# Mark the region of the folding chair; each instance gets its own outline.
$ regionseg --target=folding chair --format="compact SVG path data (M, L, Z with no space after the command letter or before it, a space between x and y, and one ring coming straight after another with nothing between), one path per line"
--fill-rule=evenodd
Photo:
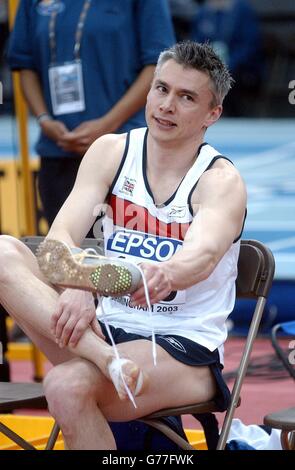
M47 409L47 403L41 383L18 383L0 382L0 413L3 412L7 413L16 409L26 408L41 409ZM0 420L0 431L23 449L28 450L35 450L35 447L7 426ZM53 449L55 443L59 432L59 427L55 422L48 439L45 450L49 450Z
M171 430L167 430L160 421L161 416L191 414L200 421L204 428L207 444L209 449L223 450L225 448L227 439L229 433L235 410L240 401L240 393L243 381L246 374L254 341L256 337L266 302L272 283L274 274L275 264L274 258L271 251L261 242L254 240L241 240L241 248L238 263L238 275L236 283L237 298L252 298L256 300L255 308L234 385L231 395L231 401L225 416L220 435L218 435L218 426L216 418L212 413L218 411L214 400L207 402L189 406L166 409L151 414L141 419L141 420L158 429L175 441L181 448L193 450L192 446L183 440L178 436L172 434Z
M285 450L295 450L295 408L283 409L269 414L264 417L264 424L276 429L281 429L281 438L282 448ZM295 337L295 320L274 325L271 334L271 342L278 357L291 377L295 380L295 369L290 360L289 356L280 345L277 333L282 332L289 336ZM295 342L293 338L293 348L295 348Z
M184 450L195 450L190 444L169 428L162 423L161 418L167 416L177 416L185 414L191 414L203 424L205 432L208 448L221 450L225 448L226 442L236 407L239 405L240 397L240 392L247 369L254 340L257 334L266 301L273 279L275 263L272 253L263 243L253 240L242 240L240 254L238 264L238 277L236 283L237 293L237 297L242 298L252 298L256 300L255 308L249 331L231 396L231 401L226 413L220 436L219 437L218 424L215 415L212 413L219 411L214 400L202 403L194 404L182 407L171 408L158 411L142 418L139 420L161 431ZM29 247L31 242L31 238L22 239ZM33 245L40 242L40 238L36 241L35 236ZM85 240L83 247L88 246L88 240ZM90 242L93 247L95 241L91 240Z
M295 369L289 360L288 356L280 345L278 337L278 333L282 331L285 335L292 336L295 340L295 321L286 322L274 325L271 332L271 341L274 349L277 355L292 378L295 380ZM295 350L295 341L293 341L294 346L293 347ZM295 311L294 314L295 316Z
M264 424L273 428L281 430L281 442L283 450L295 450L295 407L281 410L269 414L264 417Z

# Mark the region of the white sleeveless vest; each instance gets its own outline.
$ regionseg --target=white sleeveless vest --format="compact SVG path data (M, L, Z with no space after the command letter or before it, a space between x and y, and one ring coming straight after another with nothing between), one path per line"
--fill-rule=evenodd
M111 189L108 202L109 209L103 223L106 256L121 257L136 263L143 262L161 262L167 260L181 248L186 231L193 218L190 202L191 195L200 177L217 158L222 158L215 149L207 144L201 145L196 161L182 180L177 190L163 206L156 207L146 178L146 144L147 128L132 130L128 136L124 155ZM222 346L227 336L225 321L234 307L235 297L235 283L240 242L236 240L207 279L185 290L173 292L164 300L152 306L152 316L155 333L165 335L179 335L197 342L212 351L219 347L222 357ZM130 307L130 297L104 298L103 304L109 323L126 331L146 336L151 334L150 316L146 308ZM161 175L159 175L159 184L161 184Z

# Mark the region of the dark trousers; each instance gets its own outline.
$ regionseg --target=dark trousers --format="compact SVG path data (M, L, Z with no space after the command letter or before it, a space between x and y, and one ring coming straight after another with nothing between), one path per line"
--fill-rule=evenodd
M38 178L38 187L43 207L44 214L50 227L58 212L71 191L75 181L77 172L81 161L81 157L67 157L49 158L41 157L41 163Z
M49 226L50 227L63 204L70 193L74 185L76 177L82 157L63 157L53 158L41 157L40 168L38 176L38 188L43 208L43 212ZM88 238L94 238L92 227L86 236Z

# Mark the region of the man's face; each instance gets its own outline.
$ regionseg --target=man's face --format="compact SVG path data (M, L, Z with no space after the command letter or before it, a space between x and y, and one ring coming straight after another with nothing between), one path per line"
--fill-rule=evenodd
M209 77L203 72L189 68L185 68L171 59L164 63L155 76L150 90L147 97L146 114L146 119L151 135L158 140L165 141L178 141L190 139L194 141L203 133L205 129L215 122L221 114L221 106L212 107L213 94L209 87L210 83Z

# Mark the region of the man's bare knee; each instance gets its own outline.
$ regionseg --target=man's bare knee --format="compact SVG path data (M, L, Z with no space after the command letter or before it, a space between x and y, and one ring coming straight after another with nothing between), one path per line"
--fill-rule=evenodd
M0 248L1 246L0 256L7 256L10 254L20 254L23 246L25 250L25 246L21 241L14 237L7 235L0 235Z
M79 360L75 360L59 365L51 369L45 378L43 384L50 413L57 419L60 424L63 422L68 422L77 417L82 412L89 401L95 401L96 389L92 380L88 378L88 374L83 374L83 368L80 367Z
M1 281L4 281L10 274L12 264L13 265L20 262L21 258L21 254L19 245L20 241L10 236L4 235L0 235L0 263L1 267L0 276Z
M25 265L30 269L35 268L37 265L33 255L29 249L19 240L11 236L5 235L0 235L0 263L1 267L0 274L0 281L4 282L9 279L13 276L13 272L12 267L16 268L17 266L21 265Z

